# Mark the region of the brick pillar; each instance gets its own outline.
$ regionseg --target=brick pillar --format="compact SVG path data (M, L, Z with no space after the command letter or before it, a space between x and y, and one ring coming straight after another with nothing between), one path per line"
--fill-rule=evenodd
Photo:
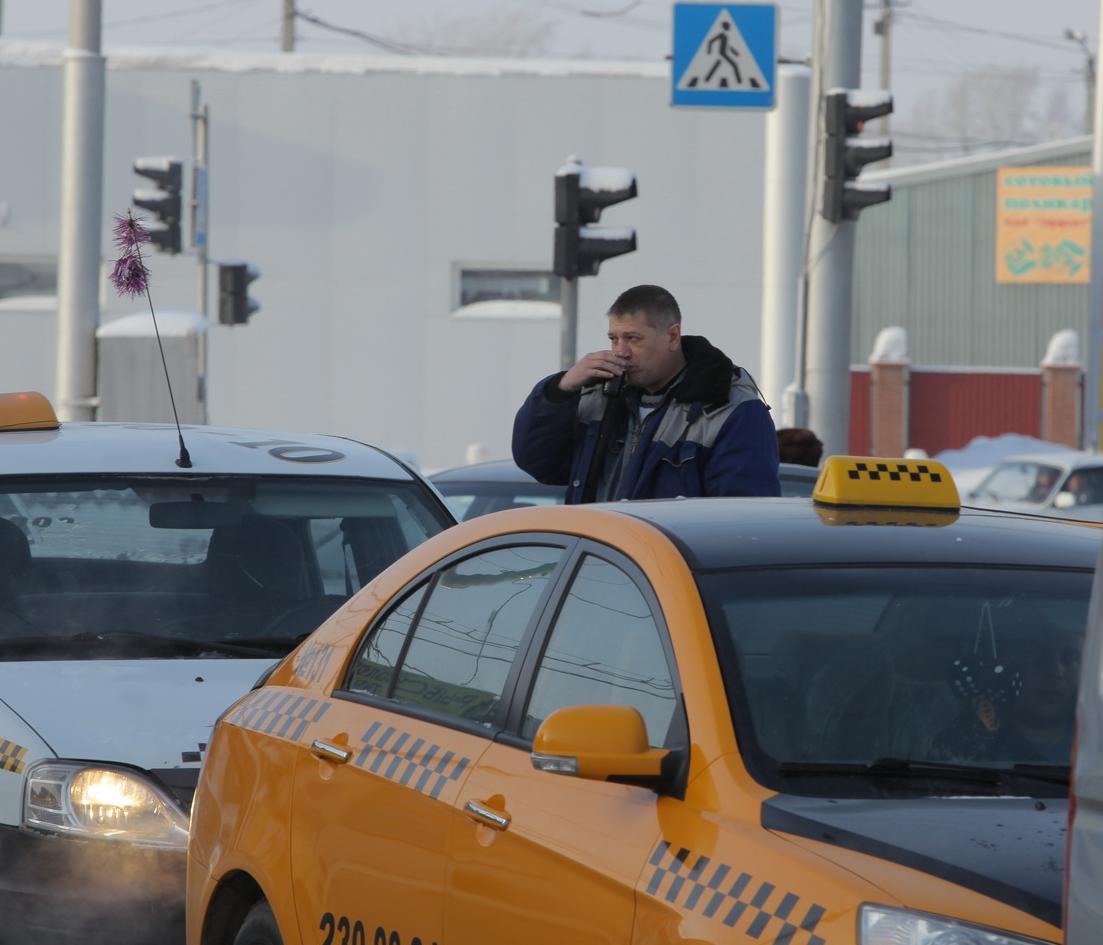
M1079 364L1042 364L1042 399L1041 436L1045 440L1066 445L1078 449L1081 441L1081 393L1083 374Z
M870 451L873 456L901 457L908 446L909 386L909 362L872 362L870 366L871 398Z

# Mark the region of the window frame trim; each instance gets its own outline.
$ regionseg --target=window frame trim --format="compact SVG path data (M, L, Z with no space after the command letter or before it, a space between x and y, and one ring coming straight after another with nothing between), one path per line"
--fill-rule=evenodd
M492 740L502 731L509 708L513 703L519 676L537 631L570 562L574 559L573 552L580 539L570 534L523 532L491 537L457 550L440 559L403 584L365 627L341 676L341 684L332 691L332 697L473 734ZM408 650L419 626L422 615L442 572L464 560L492 551L521 545L555 547L563 553L529 619L503 686L501 698L493 719L489 725L398 701L391 697ZM424 583L427 587L408 630L387 689L388 695L382 696L350 690L348 684L354 664L365 646L402 600Z
M641 593L655 623L675 694L675 715L680 717L684 742L669 749L672 754L684 753L687 757L692 741L682 685L668 624L656 593L643 569L622 551L604 543L584 538L579 540L563 570L562 579L556 583L554 599L549 602L523 661L504 726L497 740L513 747L531 751L532 741L521 734L524 713L531 699L538 669L551 637L551 633L585 557L594 557L622 570ZM666 792L678 796L684 791L688 765L684 764Z

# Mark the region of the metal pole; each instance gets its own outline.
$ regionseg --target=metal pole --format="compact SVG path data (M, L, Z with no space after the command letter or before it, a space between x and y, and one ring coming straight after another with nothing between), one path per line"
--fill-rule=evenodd
M96 401L96 331L99 321L99 285L101 253L103 166L103 130L105 87L105 60L100 51L102 0L70 0L70 43L64 54L64 94L62 144L61 205L58 278L57 405L61 420L94 420Z
M785 387L794 380L796 372L797 329L804 241L810 71L805 65L779 65L777 80L777 106L766 118L765 192L764 197L762 336L760 367L761 386L768 403L782 409Z
M577 322L578 314L578 279L561 278L561 347L560 370L568 370L577 361L576 350Z
M1103 396L1101 372L1101 352L1103 348L1103 213L1093 212L1091 228L1091 306L1089 318L1088 363L1084 386L1084 400L1082 442L1086 449L1099 451L1103 442ZM1100 85L1100 76L1096 70L1093 101L1094 113L1094 132L1092 166L1093 192L1097 197L1103 193L1103 95ZM1099 26L1103 30L1103 2L1101 2Z
M845 453L849 446L850 352L853 261L855 232L853 220L832 224L816 209L813 213L806 268L808 275L806 384L809 397L809 424L824 443L825 455ZM819 97L834 88L859 88L860 82L862 0L823 0L824 43L819 87ZM822 176L822 172L814 182L813 201L821 200ZM817 150L822 154L822 122L816 121ZM812 107L818 114L821 110L817 100ZM823 164L821 156L816 163L821 169Z
M281 42L281 52L293 52L295 47L295 0L283 0Z
M1086 64L1087 87L1086 96L1086 121L1085 134L1092 134L1095 113L1096 83L1096 57L1090 50L1086 48L1087 59Z
M191 116L193 123L193 150L194 154L191 203L192 245L196 249L197 267L197 311L206 319L208 315L208 261L209 257L208 234L208 167L209 147L208 143L209 113L207 104L201 104L201 91L198 81L193 80L191 86ZM198 399L201 406L201 417L203 424L209 421L206 374L208 361L208 332L205 326L200 343L198 362Z
M891 89L891 40L893 16L892 0L882 0L882 15L880 21L880 89L887 91ZM889 136L890 115L884 115L880 120L879 134L885 137Z

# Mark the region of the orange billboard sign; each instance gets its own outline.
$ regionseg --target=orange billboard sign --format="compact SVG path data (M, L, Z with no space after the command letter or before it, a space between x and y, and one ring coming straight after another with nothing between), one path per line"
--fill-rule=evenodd
M1077 284L1090 282L1092 172L1090 167L1044 166L1021 166L997 168L995 265L997 283L1038 283Z

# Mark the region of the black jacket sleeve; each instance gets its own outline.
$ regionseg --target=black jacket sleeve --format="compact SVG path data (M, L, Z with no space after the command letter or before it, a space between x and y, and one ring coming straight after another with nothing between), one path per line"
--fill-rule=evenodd
M576 417L579 393L565 394L558 389L558 383L564 372L559 372L539 382L517 412L513 426L512 451L514 460L520 468L542 483L560 485L568 484L571 469L577 424Z

